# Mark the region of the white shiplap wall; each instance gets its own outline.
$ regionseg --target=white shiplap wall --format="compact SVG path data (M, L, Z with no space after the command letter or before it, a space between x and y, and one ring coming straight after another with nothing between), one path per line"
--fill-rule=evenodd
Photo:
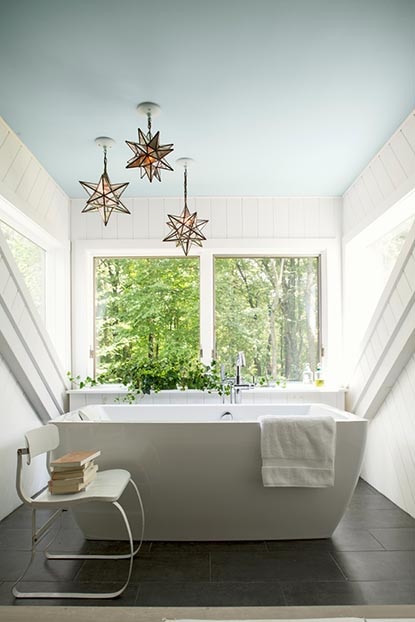
M65 243L69 240L69 199L63 191L0 116L0 194L4 197L15 207L54 238L59 241Z
M363 416L367 415L371 418L363 477L402 508L415 516L415 432L413 411L414 389L415 282L414 228L413 228L378 305L363 342L357 365L352 375L346 403L350 409L354 408ZM343 196L343 256L347 258L346 247L351 241L415 188L415 111L413 111L387 143L373 159ZM345 264L344 273L349 268Z
M362 475L367 481L382 493L410 514L415 517L415 418L414 414L415 394L415 355L413 355L404 369L373 420L369 424L368 442Z
M415 187L415 111L413 111L345 193L343 199L343 235L346 241L351 239L380 216L390 207Z
M52 309L53 324L51 332L56 338L55 344L60 350L61 360L68 361L70 352L70 302L69 199L27 148L0 117L0 192L6 211L18 228L21 222L27 233L30 228L39 237L49 241L52 250L50 256L54 264L51 282L53 291L49 292L50 301L55 301L55 309ZM0 520L20 503L15 493L16 448L22 445L24 432L41 424L38 414L25 396L17 380L3 356L7 351L11 336L10 330L6 338L1 337L0 360L1 393L0 398L0 489L2 496L0 507ZM1 273L6 281L3 299L6 306L10 305L13 314L12 321L28 311L20 292L15 291L15 280L4 271L5 265L3 260ZM34 349L31 353L32 359L37 360L39 340L39 334L29 322L21 327L21 334L26 336ZM44 469L35 469L34 487L44 483ZM0 326L0 332L11 327L13 322ZM47 390L38 385L35 389L47 396ZM59 393L63 385L57 387L54 378L54 389ZM13 354L19 356L19 351L15 348ZM15 362L15 368L24 369ZM24 357L24 349L19 350ZM39 363L44 358L39 356Z
M304 238L339 238L340 234L342 199L337 197L199 197L188 201L190 211L197 211L198 217L210 220L203 232L209 240L234 240L236 246L238 240L249 239L265 240L275 238L299 239ZM182 208L182 197L167 197L163 198L143 198L125 199L125 203L132 215L113 214L107 226L103 225L98 213L81 214L86 200L79 199L71 201L71 240L101 239L112 240L132 239L143 240L156 240L161 249L174 246L160 241L170 232L166 223L168 214L179 214Z

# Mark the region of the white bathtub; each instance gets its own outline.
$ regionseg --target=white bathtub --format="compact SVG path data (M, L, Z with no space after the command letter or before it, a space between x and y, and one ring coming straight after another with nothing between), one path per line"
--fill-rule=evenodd
M76 449L100 449L102 454L98 460L100 469L116 467L129 469L141 492L146 513L146 540L246 540L324 538L331 535L341 518L355 487L361 467L366 439L367 421L346 412L324 405L240 405L227 404L223 405L122 405L88 406L79 411L74 411L53 421L59 428L61 440L60 453ZM336 420L335 486L328 488L264 488L261 476L260 427L257 418L262 415L295 414L302 416L317 414L331 414ZM89 504L78 508L74 517L88 539L124 539L125 535L112 509L97 504L93 509ZM133 523L139 520L132 496L125 499L127 509L134 514ZM220 418L227 410L233 417ZM138 522L134 533L140 532Z

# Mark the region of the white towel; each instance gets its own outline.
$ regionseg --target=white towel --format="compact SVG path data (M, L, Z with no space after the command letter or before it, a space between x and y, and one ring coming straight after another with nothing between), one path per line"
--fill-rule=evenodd
M262 478L264 487L329 487L334 485L334 471L336 424L335 420L329 415L306 416L264 416L259 418L261 431Z

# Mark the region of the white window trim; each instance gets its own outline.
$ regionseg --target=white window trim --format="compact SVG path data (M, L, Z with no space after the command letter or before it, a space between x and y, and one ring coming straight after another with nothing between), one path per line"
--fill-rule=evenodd
M70 354L67 347L68 335L66 331L62 331L60 318L67 317L69 302L66 294L69 244L64 245L18 209L0 194L0 217L2 221L45 251L45 319L44 324L46 328L63 365L68 367Z
M203 248L190 252L190 256L200 256L200 304L201 344L204 362L210 362L214 345L214 297L213 264L214 256L233 256L237 254L257 256L320 256L321 260L321 342L325 352L324 361L327 383L333 386L340 386L343 380L341 364L342 355L341 252L338 240L330 238L299 239L274 238L265 240L247 239L208 240ZM105 256L130 257L168 257L183 256L177 249L161 246L153 240L76 240L72 246L72 350L73 372L84 377L93 373L93 362L89 352L94 343L94 299L93 282L94 258Z

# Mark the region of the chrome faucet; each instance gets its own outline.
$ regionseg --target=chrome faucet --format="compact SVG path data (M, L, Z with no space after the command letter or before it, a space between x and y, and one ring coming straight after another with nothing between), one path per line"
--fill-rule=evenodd
M230 391L223 391L222 398L223 404L225 401L225 393L229 393L229 399L230 403L240 403L242 390L253 388L254 384L244 383L242 381L241 370L246 364L245 355L243 351L239 351L235 362L236 368L236 373L235 377L227 377L223 365L221 367L221 381L223 387L228 386L230 387Z
M242 367L245 367L246 364L245 355L243 351L239 351L241 352L238 352L235 364L236 366L236 373L235 384L240 386L241 382L241 374L240 372Z

